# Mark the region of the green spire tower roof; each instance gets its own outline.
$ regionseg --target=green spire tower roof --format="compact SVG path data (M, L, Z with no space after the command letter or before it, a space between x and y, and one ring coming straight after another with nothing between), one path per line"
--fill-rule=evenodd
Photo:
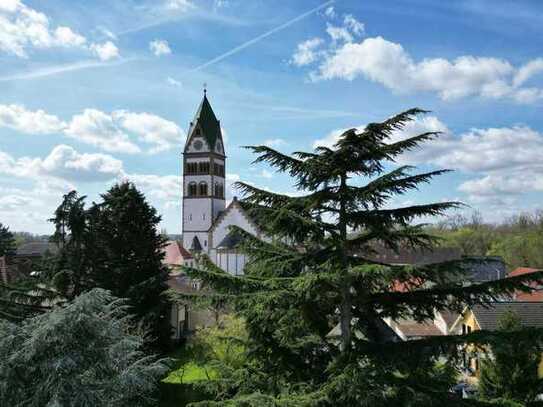
M207 97L206 92L204 92L204 96L202 101L200 104L190 128L188 140L190 140L195 129L200 127L203 136L207 142L210 149L215 150L215 145L217 140L222 140L222 134L219 120L216 117Z

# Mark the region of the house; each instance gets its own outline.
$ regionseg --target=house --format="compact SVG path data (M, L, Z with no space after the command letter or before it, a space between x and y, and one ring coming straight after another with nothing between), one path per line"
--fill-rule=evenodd
M41 240L24 243L16 248L16 253L12 256L0 258L0 279L5 284L10 284L22 278L30 276L33 272L37 271L35 268L41 259L47 256L58 252L58 247L57 245L46 240Z
M450 335L452 326L459 316L458 312L446 310L436 310L433 320L420 322L413 319L405 319L393 320L386 318L384 320L401 340L419 339L433 336ZM454 248L439 247L432 250L428 249L415 250L401 249L396 253L389 250L378 248L377 253L374 257L378 261L393 265L428 265L462 259L461 252ZM487 257L471 257L464 267L467 267L465 284L481 283L487 281L496 280L505 277L505 264L500 257L489 256ZM405 282L394 282L390 290L404 292L423 287L426 282L416 280Z
M175 240L171 241L168 241L163 249L164 255L163 264L169 268L172 273L178 270L183 266L194 267L194 257L182 246L182 242Z
M459 316L451 328L451 334L466 334L481 330L493 331L498 329L500 318L506 313L511 312L518 316L523 327L528 327L543 328L543 302L505 301L501 302L494 302L485 306L481 305L467 306ZM483 349L474 348L468 344L465 348L464 357L464 366L466 369L468 377L474 380L479 377L480 371L480 363L482 358L486 357L487 352ZM543 361L539 368L540 375L543 375Z
M538 282L534 282L529 285L536 290L529 293L520 292L516 292L513 297L514 300L518 301L539 302L543 302L543 287ZM513 277L536 272L541 271L540 269L524 267L519 267L509 273L508 277Z

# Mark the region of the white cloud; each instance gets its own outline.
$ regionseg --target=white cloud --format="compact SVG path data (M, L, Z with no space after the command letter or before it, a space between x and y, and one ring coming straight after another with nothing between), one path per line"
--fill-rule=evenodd
M176 87L181 87L182 85L183 84L179 81L171 77L168 77L167 80L168 84L169 84Z
M345 27L349 29L352 33L359 36L364 34L365 30L365 25L361 22L356 19L353 15L349 14L348 14L344 16L344 23Z
M128 135L120 128L112 116L96 109L85 109L83 113L74 116L65 132L69 136L81 142L93 145L109 152L138 153L142 150L129 139Z
M273 139L269 139L264 141L264 145L268 146L269 147L279 147L288 145L287 141L281 138L277 138Z
M336 17L336 13L334 7L332 6L330 6L326 8L324 12L324 15L329 18L334 18Z
M228 7L230 4L229 0L214 0L214 8L217 9Z
M8 127L28 134L48 134L62 131L65 128L66 124L57 117L53 115L48 114L42 110L32 111L27 110L24 106L15 104L9 105L0 105L0 126Z
M4 152L0 152L0 174L33 179L37 177L53 178L58 180L98 182L114 179L122 172L122 162L109 155L103 154L96 154L80 153L71 147L66 145L58 145L52 149L49 155L44 158L28 157L23 157L16 159Z
M543 98L543 88L524 86L529 80L543 71L543 58L536 58L517 68L505 59L464 55L451 60L444 58L425 58L417 61L405 50L401 44L389 41L379 36L360 40L356 39L364 34L365 26L352 15L344 15L342 26L338 26L327 23L326 31L331 39L327 45L317 39L306 40L298 44L292 58L293 63L298 66L316 64L316 68L308 75L313 81L321 80L342 79L351 81L360 77L379 83L392 91L401 93L420 92L435 92L442 100L452 100L475 96L490 99L509 99L519 103L532 103Z
M183 132L175 123L152 114L148 113L134 113L126 111L116 111L111 115L118 123L121 128L138 136L139 140L145 143L153 146L148 152L155 153L167 150L180 145L184 140L185 136Z
M130 154L143 152L141 144L145 146L145 151L152 154L180 146L185 137L184 132L175 123L150 113L145 112L137 113L124 110L116 110L109 114L96 109L85 109L82 113L74 115L67 123L55 116L47 113L42 110L31 111L20 105L13 104L11 105L0 105L0 127L8 127L27 134L51 134L60 133L75 139L80 142L92 145L108 152L120 152Z
M333 148L335 144L339 139L339 137L346 131L350 128L344 128L342 129L337 129L333 130L327 134L324 138L318 139L313 142L313 148L324 147ZM362 130L366 125L361 125L356 127L358 130Z
M345 27L340 27L332 25L328 23L326 30L327 34L332 38L333 44L340 42L352 42L354 39L352 35L349 30Z
M468 195L470 201L476 203L512 203L513 196L533 191L543 191L543 163L540 158L543 154L543 133L522 125L498 128L473 129L457 135L435 116L424 116L407 123L403 130L392 134L390 143L427 132L441 132L440 136L397 158L397 163L401 165L431 165L437 168L446 168L456 170L472 178L459 184L458 190ZM346 129L339 129L331 132L325 137L315 141L314 147L319 145L331 147ZM365 126L358 126L359 130Z
M537 88L523 88L519 87L526 79L540 70L539 64L528 64L518 69L514 67L506 60L486 57L462 56L450 61L443 58L424 59L416 63L400 44L391 42L379 37L365 39L361 43L349 42L327 54L321 62L317 70L310 75L314 80L323 79L340 79L353 80L360 76L378 83L394 91L401 92L427 91L436 93L444 100L452 100L472 96L496 99L507 97L522 103L528 103L543 97L543 92Z
M105 42L100 44L96 43L91 44L90 48L93 53L102 61L107 61L119 57L119 50L114 43L110 41Z
M48 16L29 7L17 0L4 0L0 6L0 50L16 56L26 58L28 55L28 49L32 47L42 49L54 47L82 47L86 42L85 37L64 26L59 26L51 30Z
M297 45L297 49L293 55L292 59L292 63L297 66L302 66L310 64L317 60L319 54L317 50L324 42L321 38L314 38L303 42Z
M168 42L165 40L157 40L159 39L152 41L149 43L149 48L154 55L156 56L167 55L172 53L171 49L169 46Z
M147 174L125 174L120 178L133 182L135 185L146 193L155 198L168 202L181 200L181 186L182 178L177 175L168 175L164 176Z
M529 62L520 68L517 72L515 76L513 81L513 85L517 87L522 85L532 77L542 72L543 72L543 58L538 58Z
M119 55L118 48L110 41L100 44L93 43L89 45L86 37L78 33L68 26L61 26L51 27L49 16L26 5L19 0L2 0L0 7L0 51L22 58L27 58L30 49L46 49L55 47L68 48L74 48L94 53L103 61L111 59Z
M265 169L262 169L260 176L267 179L272 179L273 177L273 173Z
M191 0L167 0L165 3L166 10L167 9L179 11L187 11L192 9L195 7Z
M57 43L61 46L69 47L72 46L76 47L84 45L87 41L86 38L73 31L68 27L56 27L54 36Z

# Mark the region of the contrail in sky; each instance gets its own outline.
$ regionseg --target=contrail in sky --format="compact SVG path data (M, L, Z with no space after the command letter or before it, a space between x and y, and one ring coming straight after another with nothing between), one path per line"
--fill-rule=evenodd
M270 30L228 51L196 67L188 71L193 72L198 71L223 60L224 59L239 52L244 49L262 40L263 39L280 31L305 18L310 15L330 5L336 1L334 0L329 0L321 5L306 12L286 22L281 25Z

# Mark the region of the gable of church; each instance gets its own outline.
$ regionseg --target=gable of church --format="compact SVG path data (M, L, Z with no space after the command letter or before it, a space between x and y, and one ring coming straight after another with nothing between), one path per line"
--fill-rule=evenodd
M222 214L221 214L212 227L210 231L212 238L213 248L217 248L220 243L223 242L230 232L229 226L236 226L255 236L260 236L260 231L256 225L245 212L237 200L234 200Z

